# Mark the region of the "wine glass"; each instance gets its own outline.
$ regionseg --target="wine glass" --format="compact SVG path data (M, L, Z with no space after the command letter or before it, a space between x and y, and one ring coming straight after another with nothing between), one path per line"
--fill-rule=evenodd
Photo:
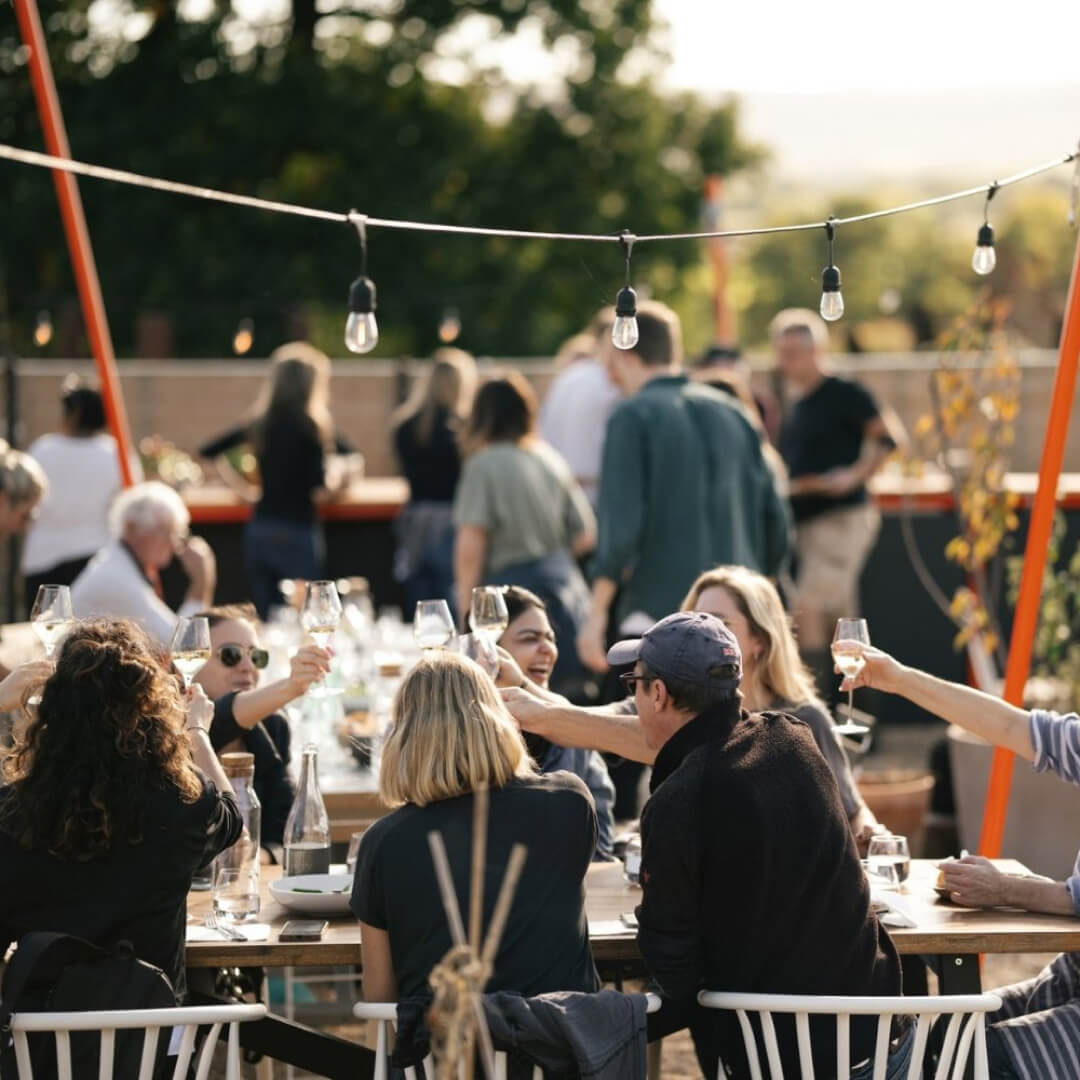
M65 585L44 584L39 587L31 613L32 627L42 643L46 657L51 659L59 642L70 629L73 622L70 588Z
M502 587L483 586L472 589L469 621L473 631L490 634L493 641L497 641L506 629L508 624L508 612Z
M180 617L172 639L170 650L172 663L180 672L184 681L185 690L189 689L194 677L211 657L211 642L209 625L206 617L196 616L194 617Z
M909 877L911 860L908 842L906 837L890 834L882 834L871 837L868 848L868 863L872 872L881 874L884 867L892 867L898 884L902 885Z
M446 647L454 637L455 630L453 618L445 599L419 601L416 606L413 624L413 635L418 645L424 650L433 650Z
M342 607L336 584L331 581L312 581L307 583L304 600L301 610L301 623L315 643L324 649L328 647L336 631L342 615ZM308 694L317 697L326 696L335 692L332 688L327 687L323 679L309 686Z
M482 632L463 635L459 640L460 652L476 663L494 680L498 674L500 665L497 648L493 640L488 634Z
M859 674L865 666L865 660L862 654L862 646L869 646L870 642L868 627L865 618L839 618L832 644L832 655L835 665L845 677L853 678ZM854 735L864 734L869 730L867 726L853 722L853 687L849 692L848 718L846 723L836 726L837 733Z

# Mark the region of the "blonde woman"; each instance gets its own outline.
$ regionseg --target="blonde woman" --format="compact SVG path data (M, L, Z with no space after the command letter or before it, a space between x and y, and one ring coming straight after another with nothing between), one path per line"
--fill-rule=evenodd
M442 596L453 602L453 533L452 506L462 467L458 438L473 399L477 377L474 359L463 350L446 348L435 352L427 377L418 381L415 394L391 417L395 452L410 489L409 501L393 524L397 543L393 576L403 585L407 613L422 599Z
M325 354L305 342L292 342L273 351L269 376L246 422L199 448L200 456L215 460L237 446L251 445L257 459L262 488L245 535L245 559L252 598L261 618L266 618L272 606L284 603L276 583L283 578L321 579L324 575L324 541L316 506L343 492L347 479L345 472L328 468L327 457L335 448L346 453L349 446L336 439L328 406L330 365Z
M364 996L366 1001L393 1001L426 993L428 976L452 945L426 837L433 829L443 836L462 912L468 911L474 792L483 785L491 792L484 894L484 925L489 924L502 875L514 843L526 844L528 855L487 990L515 990L526 996L561 990L592 992L600 987L589 947L584 904L584 879L596 842L596 817L585 785L570 773L536 775L516 725L505 710L489 677L473 662L457 654L444 652L424 657L404 679L393 701L391 728L383 752L379 780L381 800L397 809L368 828L360 845L350 906L360 921L364 948Z
M0 439L0 538L24 533L34 518L38 507L48 488L47 476L36 460L27 454L11 448L4 440Z
M803 721L811 730L836 779L843 805L861 850L879 825L860 795L845 752L835 732L828 710L818 695L811 675L800 658L797 645L777 590L766 577L742 566L721 566L699 575L681 604L681 610L706 612L720 618L737 638L743 656L743 679L740 687L748 712L782 711Z

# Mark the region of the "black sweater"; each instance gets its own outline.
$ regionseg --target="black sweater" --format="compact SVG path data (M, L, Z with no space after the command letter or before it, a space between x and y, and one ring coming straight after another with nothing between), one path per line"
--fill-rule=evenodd
M869 890L831 771L806 724L779 713L747 714L734 705L697 717L674 734L662 748L653 767L652 792L641 817L643 902L638 909L640 950L674 1008L694 1015L693 1001L698 989L760 993L827 995L899 995L900 969L895 947L870 910ZM745 1056L734 1013L697 1011L694 1026L700 1053L703 1040L738 1076L745 1075ZM811 1023L818 1076L835 1075L835 1024L831 1019ZM873 1055L875 1018L851 1024L852 1063ZM793 1023L775 1020L786 1074L799 1072Z

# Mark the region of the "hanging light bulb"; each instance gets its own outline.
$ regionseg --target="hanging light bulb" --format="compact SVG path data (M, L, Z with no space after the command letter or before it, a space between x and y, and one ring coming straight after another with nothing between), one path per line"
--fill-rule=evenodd
M626 268L626 284L617 294L615 306L615 318L612 329L612 344L620 350L631 350L637 345L639 338L639 330L637 320L637 294L630 285L630 264L632 248L635 238L628 230L623 230L619 240L625 252Z
M232 347L235 354L244 355L249 352L253 344L253 338L254 324L252 318L242 318L239 323L233 339Z
M993 229L988 220L988 211L990 203L996 193L998 185L995 180L988 188L984 210L984 221L977 234L977 240L972 259L972 268L975 273L981 275L988 275L993 271L996 265L996 257Z
M828 239L828 265L824 268L822 276L822 292L819 310L822 318L830 322L839 320L844 314L844 302L841 290L841 273L834 263L833 248L835 228L831 217L825 226Z
M447 308L442 315L438 330L438 336L441 343L450 344L457 340L461 332L461 322L459 314L456 308Z
M376 302L376 290L374 282L366 276L367 254L366 217L353 211L348 216L357 229L361 244L361 275L351 283L348 302L349 310L344 337L346 348L355 353L368 353L378 344L378 329L375 316Z
M994 243L994 235L992 226L987 223L981 226L978 231L977 240L972 259L972 267L975 273L982 275L988 275L993 271L996 265L996 255Z
M50 314L47 310L43 310L38 313L33 334L33 339L36 346L43 348L49 344L53 336L53 326Z

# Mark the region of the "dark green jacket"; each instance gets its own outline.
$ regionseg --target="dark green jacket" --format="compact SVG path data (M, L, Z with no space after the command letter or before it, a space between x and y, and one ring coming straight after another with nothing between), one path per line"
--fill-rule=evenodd
M617 624L630 613L642 612L657 620L676 610L694 579L703 571L723 562L743 565L771 576L779 571L790 552L790 525L786 504L763 456L760 436L741 409L716 390L690 381L684 376L660 376L618 405L607 423L598 507L598 545L592 568L594 577L611 578L622 586L614 613Z

